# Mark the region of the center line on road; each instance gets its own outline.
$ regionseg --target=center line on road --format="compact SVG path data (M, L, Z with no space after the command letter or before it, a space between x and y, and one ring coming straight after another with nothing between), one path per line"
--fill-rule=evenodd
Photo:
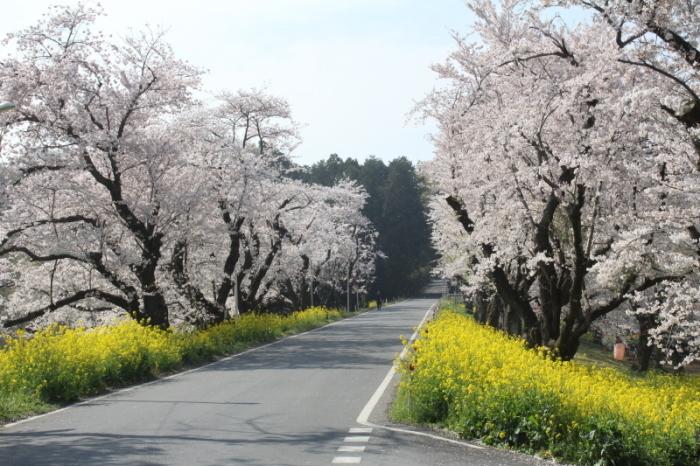
M344 438L344 442L353 443L365 443L369 441L370 437L368 436L348 436Z
M367 434L372 433L372 428L366 427L357 427L353 428L350 428L349 433L355 434L359 434L362 433Z
M352 452L359 453L364 452L366 447L364 446L356 446L351 445L347 446L340 446L337 451L340 452Z
M337 464L356 464L360 463L362 458L360 457L335 457L332 462L332 463Z

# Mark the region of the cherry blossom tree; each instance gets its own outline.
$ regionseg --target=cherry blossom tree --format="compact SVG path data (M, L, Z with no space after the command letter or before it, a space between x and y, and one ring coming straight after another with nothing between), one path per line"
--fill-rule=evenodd
M447 84L427 98L422 107L426 116L436 118L441 128L435 139L436 159L425 167L438 192L432 212L435 245L442 253L441 271L460 278L466 291L483 309L483 320L523 334L532 345L547 345L567 360L577 352L580 338L596 320L628 304L631 299L696 279L698 258L689 252L698 247L690 227L697 218L697 172L689 161L694 149L692 139L678 132L678 118L658 103L668 100L667 77L619 58L619 46L607 21L593 21L571 26L524 1L502 1L500 10L490 1L469 2L479 20L474 28L482 43L474 45L456 34L457 49L445 64L434 67ZM694 302L686 298L673 300L684 305ZM683 311L692 315L698 308L689 307Z
M284 301L293 308L304 304L308 274L313 272L310 245L320 241L336 255L335 245L343 242L348 234L338 229L339 215L334 209L349 217L358 216L364 204L364 196L356 186L346 185L329 188L304 184L287 176L288 168L293 165L287 155L296 145L298 137L288 104L283 100L258 90L221 94L220 105L212 111L206 110L193 118L192 125L199 133L197 146L191 153L193 163L206 179L202 204L210 207L203 209L198 207L190 212L172 251L170 269L176 286L172 299L187 298L179 304L183 309L190 308L196 321L220 321L230 313L242 313L260 309L270 300Z
M360 213L367 195L351 183L331 188L303 184L287 175L293 164L288 156L300 140L287 102L259 90L220 94L217 106L204 106L193 98L201 72L176 57L160 33L146 32L115 43L94 30L99 11L81 4L73 7L59 7L45 20L8 38L18 51L0 62L0 92L18 105L15 111L2 114L2 209L0 213L0 281L13 284L2 325L10 327L49 317L59 308L91 313L118 309L147 324L168 327L172 319L202 325L223 320L232 313L261 310L273 299L291 302L289 294L304 293L301 277L312 282L325 274L348 279L347 271L331 273L328 265L338 260L360 262L353 277L358 287L371 278L374 242L371 234L358 235L372 230ZM344 252L350 243L355 246L353 260ZM321 249L330 257L319 259L315 253Z
M648 2L644 1L567 1L563 2L544 2L564 6L573 5L586 8L593 12L597 21L607 24L608 29L603 37L616 45L617 53L607 58L632 67L636 67L639 74L650 73L660 78L654 92L641 93L636 97L666 113L670 118L657 117L655 132L663 137L663 150L687 161L687 169L700 172L700 51L697 46L700 35L698 6L695 2L679 1ZM659 287L656 292L645 294L651 302L634 308L633 313L640 322L640 351L643 355L642 366L648 366L649 352L644 342L654 343L673 361L686 361L697 356L699 335L697 317L698 303L690 290L699 285L696 278L692 283L683 286L685 299L673 299L678 295L679 285L674 283L667 288ZM666 161L662 161L659 169L660 195L665 198L678 192L693 193L697 190L697 177L684 178L668 168ZM678 217L678 226L686 229L692 240L686 252L691 256L700 257L698 219L697 210L685 209L685 218ZM670 344L672 340L691 344ZM692 143L693 152L688 146L688 140ZM675 208L688 206L676 203Z
M284 260L289 260L297 266L284 267L292 274L280 272L276 277L284 277L277 286L282 289L278 294L290 298L299 308L315 304L314 297L320 293L327 296L334 292L346 294L346 306L352 309L350 302L352 294L366 293L374 277L376 249L376 232L361 211L366 201L366 193L353 183L344 181L332 187L315 187L317 203L310 212L314 215L293 230L298 232L293 235Z
M16 110L2 115L3 123L11 130L4 138L3 152L17 176L5 189L11 205L3 214L0 257L21 256L32 263L21 271L26 291L13 294L21 298L12 305L19 317L5 321L5 325L19 324L64 306L79 306L90 298L123 309L136 318L163 327L168 327L168 311L159 277L159 268L166 235L189 203L187 190L173 191L170 187L180 184L187 175L181 152L188 139L171 120L192 104L191 92L198 86L199 71L176 57L158 32L147 32L114 44L92 28L99 11L81 4L72 8L56 7L51 16L7 39L18 51L0 63L2 93L18 105Z

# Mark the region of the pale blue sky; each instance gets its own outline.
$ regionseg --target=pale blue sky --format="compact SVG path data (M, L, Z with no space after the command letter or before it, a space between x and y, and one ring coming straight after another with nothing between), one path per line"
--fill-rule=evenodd
M167 37L179 56L209 71L203 84L206 89L213 91L254 87L262 87L289 100L296 119L302 124L303 144L295 151L299 162L310 163L321 159L333 152L362 159L371 154L387 160L403 154L413 160L426 160L432 157L432 148L426 137L433 128L406 122L407 112L437 83L428 66L444 59L453 47L450 30L466 31L472 17L462 0L201 0L196 1L162 0L106 0L101 2L108 16L99 23L109 33L118 34L150 24L170 28ZM33 23L54 1L44 0L25 0L1 6L0 36Z

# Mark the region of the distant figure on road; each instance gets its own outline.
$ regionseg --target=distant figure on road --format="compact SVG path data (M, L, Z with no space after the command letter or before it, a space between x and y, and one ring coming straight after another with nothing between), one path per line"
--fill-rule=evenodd
M377 309L380 310L381 310L382 306L382 299L381 292L379 291L377 291L376 296Z

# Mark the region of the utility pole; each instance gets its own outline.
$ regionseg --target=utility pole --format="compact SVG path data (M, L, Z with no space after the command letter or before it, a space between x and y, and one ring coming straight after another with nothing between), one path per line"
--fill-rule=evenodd
M313 307L314 307L314 280L315 279L311 278L310 283L310 306Z
M238 316L240 315L239 306L239 282L238 277L236 274L234 281L234 301L233 314L234 316Z

